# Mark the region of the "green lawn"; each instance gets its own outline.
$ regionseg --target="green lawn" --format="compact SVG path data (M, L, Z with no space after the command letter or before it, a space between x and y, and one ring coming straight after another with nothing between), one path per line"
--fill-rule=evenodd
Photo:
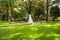
M48 23L42 22L38 22L32 25L27 24L20 22L22 23L12 22L13 23L9 22L0 22L0 40L60 40L60 24L59 26L60 22L52 22ZM8 26L8 27L7 28L7 26Z

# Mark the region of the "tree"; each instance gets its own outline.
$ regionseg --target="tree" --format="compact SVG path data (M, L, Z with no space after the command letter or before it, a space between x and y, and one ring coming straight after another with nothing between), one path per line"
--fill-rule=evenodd
M54 6L56 7L52 7L50 11L52 17L53 17L52 21L53 21L60 16L59 10L60 10L58 6Z
M50 20L49 19L49 13L52 0L46 0L46 21Z
M25 3L27 2L29 4L24 4L26 5L24 7L26 8L29 15L29 18L28 23L33 23L33 20L31 16L33 12L34 14L35 9L37 5L37 3L38 5L40 1L40 4L43 4L41 1L43 0L25 0ZM44 10L41 11L44 11L45 10L43 6L44 5L40 6L39 4L38 9L39 7ZM38 15L39 15L39 14L38 13Z
M3 18L5 17L6 19L4 20L8 20L8 17L10 21L10 17L9 17L11 13L10 11L11 7L11 0L0 0L1 4L2 2L1 7L3 7L4 8L5 6L5 12L7 13L4 13Z
M52 16L52 21L56 21L54 20L60 16L60 15L59 11L60 13L59 9L60 10L59 4L60 4L59 0L54 0L52 3L51 7L52 5L52 7L50 11L50 15Z
M45 1L41 1L37 2L37 4L35 8L35 12L34 15L37 21L38 18L38 20L42 19L42 20L46 18L44 18L45 16Z
M34 0L28 0L28 8L27 6L27 11L29 15L28 23L31 24L33 24L33 20L31 16L33 15L31 15L32 13L32 1ZM26 1L27 1L27 0L24 0Z
M11 21L12 19L13 10L15 6L18 6L15 4L16 0L0 0L1 4L1 9L2 7L4 11L4 7L5 9L5 13L3 10L4 15L3 15L2 19L4 19L4 17L7 21Z

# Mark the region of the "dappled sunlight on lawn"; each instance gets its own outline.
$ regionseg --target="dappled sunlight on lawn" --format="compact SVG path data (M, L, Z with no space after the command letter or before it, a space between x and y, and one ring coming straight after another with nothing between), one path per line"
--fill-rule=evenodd
M6 38L10 38L9 39L17 35L20 35L22 33L17 33L13 34L9 34L11 35Z
M60 24L59 26L60 23L44 23L40 22L42 23L37 23L33 25L29 24L31 25L23 23L18 23L21 25L17 25L17 23L14 23L16 24L12 26L8 25L12 28L5 27L3 28L0 28L0 40L60 40ZM12 24L13 24L13 23L12 22Z
M56 38L53 40L60 40L60 38Z
M47 34L47 37L51 36L60 37L60 35L58 34Z

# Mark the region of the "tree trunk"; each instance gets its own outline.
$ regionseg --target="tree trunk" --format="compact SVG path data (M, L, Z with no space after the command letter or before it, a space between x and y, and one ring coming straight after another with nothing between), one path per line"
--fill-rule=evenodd
M11 21L12 10L12 6L10 5L12 5L10 0L9 11L9 16L8 21Z
M47 10L46 15L46 21L48 21L48 0L47 0L46 7L46 12Z
M31 8L32 10L31 5L32 5L30 0L29 1L28 12L29 16L28 14L29 17L28 22L29 24L33 24L33 20L31 14L32 14L31 11L32 11Z
M8 21L11 21L11 8L9 8L9 14Z
M55 15L52 20L54 22L56 18Z

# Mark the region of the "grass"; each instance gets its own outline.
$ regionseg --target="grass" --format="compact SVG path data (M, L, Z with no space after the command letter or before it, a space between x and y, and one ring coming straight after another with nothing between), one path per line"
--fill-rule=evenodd
M0 25L9 26L9 29L8 27L4 28L6 27L1 27L0 30L0 40L60 40L60 24L59 26L60 22L52 22L48 23L44 22L39 22L35 24L31 25L27 25L23 23L19 23L19 24L15 22L11 23L12 22L0 22ZM15 23L14 24L14 25L11 24ZM10 27L10 25L11 25L11 26Z

